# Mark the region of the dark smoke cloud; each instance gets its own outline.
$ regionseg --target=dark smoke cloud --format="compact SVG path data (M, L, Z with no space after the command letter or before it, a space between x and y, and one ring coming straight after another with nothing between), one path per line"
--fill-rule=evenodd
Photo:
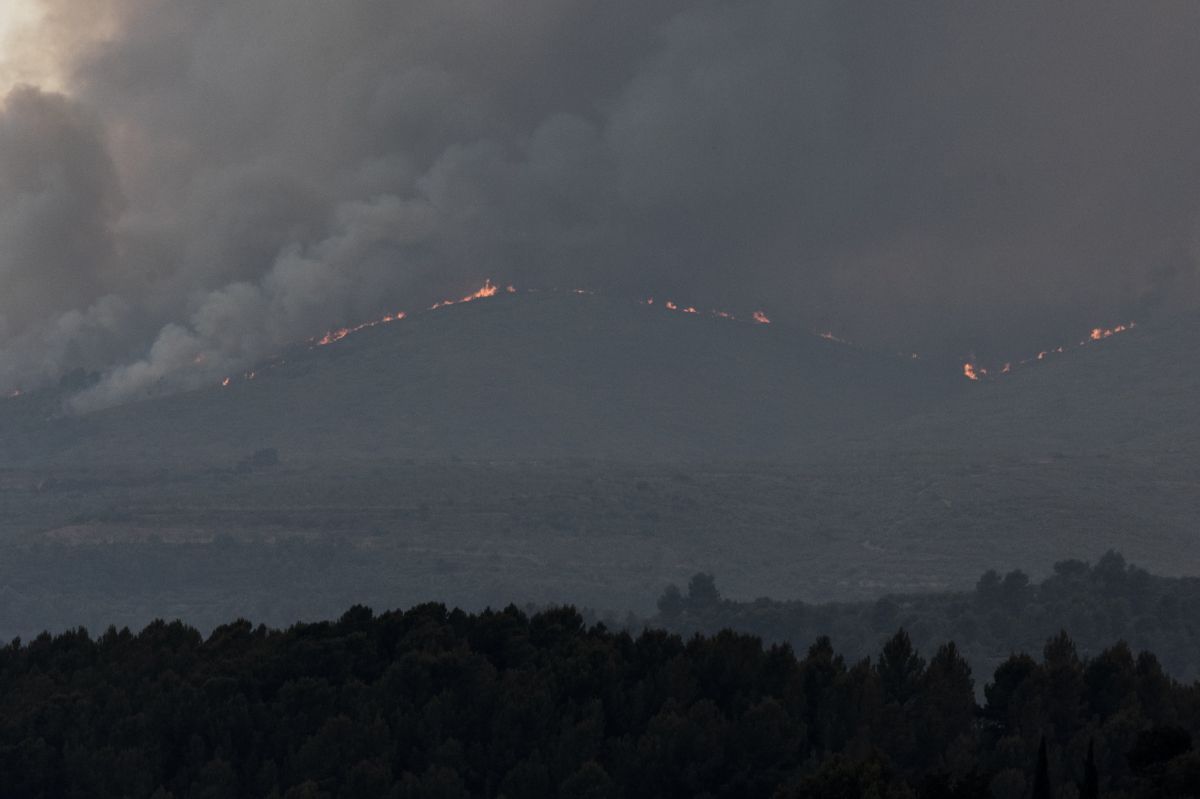
M1200 78L1200 49L1193 46L1200 8L1188 3L894 4L766 0L711 2L565 0L356 2L199 0L43 0L49 11L37 50L62 70L63 95L25 88L8 95L0 124L0 388L51 380L76 366L104 370L103 381L76 400L77 408L99 407L156 390L202 383L305 336L472 287L486 276L529 285L583 285L632 295L671 293L699 304L766 308L861 340L941 355L1016 352L1073 337L1090 324L1194 305L1200 292L1196 263L1200 199L1200 108L1191 96Z

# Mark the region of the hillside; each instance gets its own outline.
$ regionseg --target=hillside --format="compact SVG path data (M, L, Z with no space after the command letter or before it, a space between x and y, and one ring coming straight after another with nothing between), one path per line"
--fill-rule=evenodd
M848 446L871 457L930 449L978 457L1057 457L1124 453L1160 459L1200 452L1200 423L1193 412L1200 389L1200 373L1188 367L1191 349L1200 338L1200 315L1177 317L1052 356L1007 374L970 383L948 368L831 341L777 321L769 325L680 312L609 297L570 293L513 294L416 314L401 322L364 329L326 346L298 345L254 369L254 380L234 375L230 384L149 399L78 417L60 411L67 390L41 392L0 403L0 465L137 464L224 466L260 448L275 448L287 462L320 464L386 459L519 460L575 458L627 461L820 461Z
M1093 455L1122 453L1157 459L1200 455L1200 421L1195 412L1200 396L1200 379L1195 351L1200 338L1200 313L1145 324L1113 338L1078 346L1005 375L971 384L955 401L909 418L896 427L889 445L922 447L934 440L944 447L996 454Z
M1195 532L1200 454L1193 410L1200 391L1186 364L1198 334L1196 317L1149 325L989 381L970 383L952 371L823 340L804 331L666 311L599 296L504 295L371 328L324 347L296 347L257 377L78 417L55 415L62 397L46 392L0 403L0 553L10 566L0 577L12 613L0 619L0 636L119 619L142 624L164 609L200 624L250 612L275 624L318 617L357 600L388 607L431 599L475 607L499 601L571 602L646 613L664 584L715 571L731 598L771 597L821 602L966 587L988 568L1043 574L1050 564L1112 548L1159 574L1200 574ZM263 447L278 450L278 465L245 462Z
M935 401L961 383L920 363L847 346L778 324L767 325L678 312L600 296L546 293L505 296L414 315L400 323L366 329L326 347L298 346L256 370L256 378L140 402L76 418L54 414L58 396L47 398L40 417L16 422L8 406L0 446L7 462L225 464L259 448L276 448L287 461L332 462L384 458L528 459L578 457L624 460L792 459L809 456L841 435L866 433ZM38 397L23 397L9 404L35 406Z

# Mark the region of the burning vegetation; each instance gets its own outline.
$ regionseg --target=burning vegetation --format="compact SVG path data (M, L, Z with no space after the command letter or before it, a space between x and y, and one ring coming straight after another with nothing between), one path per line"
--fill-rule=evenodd
M1037 362L1071 349L1107 339L1135 328L1137 323L1131 322L1110 327L1095 327L1074 347L1060 346L1039 352L1034 356L1015 362L1006 362L998 368L989 369L972 360L962 363L962 374L967 380L978 381L997 375L1012 373L1016 368ZM407 311L396 311L380 318L355 325L332 329L308 342L313 348L331 345L364 330L408 319ZM514 285L508 284L502 289L488 278L480 288L458 299L446 299L429 306L428 311L434 311L447 307L495 297L502 292L509 294L520 293ZM739 317L727 310L713 309L703 313L694 305L681 305L669 299L658 304L667 311L690 315L704 315L730 321L739 321ZM769 325L772 321L763 310L754 310L745 321L758 325ZM852 347L851 342L827 330L814 334L827 341ZM576 287L568 292L578 295L594 295L596 291ZM652 296L641 300L640 304L649 307L656 306L656 299ZM239 376L243 380L253 380L258 374L254 371L248 371ZM226 375L220 385L227 388L234 382L234 378ZM920 356L916 353L898 353L902 357L917 360ZM203 355L196 357L196 364L204 364ZM527 289L528 293L536 293L538 289ZM15 391L10 396L19 396L21 392Z
M313 348L332 345L358 332L406 319L409 315L404 311L397 311L377 319L350 326L332 329L320 336L309 339L309 346ZM428 311L435 311L446 307L494 297L501 293L501 288L487 279L479 289L458 299L446 299L429 306ZM681 306L670 299L661 304L666 310L691 315L703 315L697 307L691 305ZM732 321L739 321L739 317L729 311L721 309L711 309L705 314L712 317ZM754 310L748 321L754 324L768 325L772 322L763 310ZM570 294L589 296L597 294L594 290L581 288L569 289ZM513 284L507 284L502 291L507 294L516 294L520 291ZM226 375L219 385L226 387L231 386L236 378ZM257 374L253 370L241 374L241 380L253 380ZM655 297L649 297L639 302L647 306L655 305ZM203 365L205 358L201 355L194 360L197 365ZM831 334L821 334L825 338L842 342ZM527 289L527 293L538 293L538 289ZM270 365L278 366L280 362Z
M499 291L498 287L491 283L490 279L486 279L484 284L480 289L457 300L449 299L438 302L430 306L429 310L437 310L444 307L452 305L471 302L480 299L489 298L495 296ZM508 293L516 293L516 288L510 285L508 288Z
M389 314L379 319L363 323L356 326L327 331L323 336L313 339L311 343L315 346L326 346L341 340L352 334L365 329L405 319L407 315L403 310L393 314Z

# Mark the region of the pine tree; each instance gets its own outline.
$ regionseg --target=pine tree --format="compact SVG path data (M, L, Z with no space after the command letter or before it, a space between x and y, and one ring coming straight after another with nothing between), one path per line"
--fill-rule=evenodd
M1099 799L1098 776L1095 763L1094 748L1094 739L1089 742L1089 747L1084 768L1084 778L1079 790L1079 799Z
M1043 735L1039 748L1038 758L1033 787L1032 799L1052 799L1048 770L1048 763L1046 743Z

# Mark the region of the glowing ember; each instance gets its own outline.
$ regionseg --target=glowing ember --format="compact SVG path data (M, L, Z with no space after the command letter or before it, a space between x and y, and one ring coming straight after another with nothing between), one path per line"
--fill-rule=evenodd
M1111 337L1115 335L1126 331L1136 326L1136 324L1132 322L1127 325L1120 324L1112 328L1093 328L1088 338L1092 341L1096 341Z
M963 373L966 378L973 381L979 381L979 376L973 363L968 362L963 364Z
M670 300L661 303L665 309L676 312L694 315L704 315L697 307L691 305L681 306ZM738 317L729 311L715 308L710 310L706 313L715 318L737 321ZM761 324L770 324L769 318L761 311L754 311L752 317L755 322ZM655 305L655 298L652 296L638 301L642 305L651 306Z
M517 293L517 289L510 283L506 288L506 293L513 294Z
M223 387L227 387L231 384L232 380L230 377L226 377L222 380L221 385Z

